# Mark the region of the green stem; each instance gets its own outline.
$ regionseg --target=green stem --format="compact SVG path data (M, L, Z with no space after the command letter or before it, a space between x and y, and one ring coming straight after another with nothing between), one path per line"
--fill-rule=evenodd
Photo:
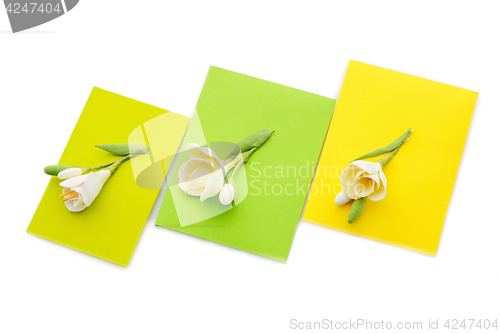
M112 162L98 166L90 168L82 168L83 172L83 174L93 171L101 170L106 168L110 170L112 176L114 172L115 172L122 163L126 161L139 155L141 154L130 154L125 156L124 156Z
M124 162L136 156L127 155L117 160L110 165L107 169L111 171L110 177L114 174L121 165Z
M98 170L103 169L110 166L117 161L114 161L112 162L98 166L89 168L81 168L84 169L88 169L83 172L84 173L85 173Z
M227 182L228 183L234 183L234 177L236 173L239 169L241 166L242 165L244 164L244 160L240 160L236 165L236 166L233 171L231 177Z
M399 138L393 142L386 146L366 154L355 159L353 161L366 159L369 158L374 157L393 151L398 148L401 147L404 142L408 140L412 132L413 131L411 127L410 127Z
M259 147L255 147L243 153L242 154L244 162L247 162L251 154L256 151Z
M410 127L405 134L397 140L399 140L400 141L393 151L377 160L376 162L380 164L383 169L394 157L398 152L400 148L409 138L412 132L412 130Z
M250 155L263 145L269 138L274 132L267 129L265 129L248 136L244 139L238 142L232 149L228 155L226 159L231 158L234 156L238 156L241 151L242 158L240 159L236 157L229 164L225 166L223 171L225 172L224 180L224 184L228 183L234 180L234 175L241 165L248 161ZM231 176L228 180L228 173L234 166L235 168Z
M224 184L228 183L228 175L231 169L234 167L238 168L240 164L241 161L242 163L242 159L236 158L230 162L230 163L225 166L223 171L224 173ZM234 174L237 169L236 168L233 172L233 176Z
M381 158L376 161L376 163L379 163L383 169L389 162L390 162L397 153L399 151L399 147L395 149L395 150Z

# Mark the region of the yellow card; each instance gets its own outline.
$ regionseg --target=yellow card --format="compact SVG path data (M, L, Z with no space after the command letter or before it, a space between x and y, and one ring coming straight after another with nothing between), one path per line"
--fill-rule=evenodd
M181 142L189 121L187 117L97 88L94 88L58 164L92 167L115 161L118 157L95 147L93 145L115 143L136 143L151 147L148 154L140 155L122 164L115 174L107 180L99 194L89 207L78 213L70 212L58 197L62 192L61 180L56 177L52 177L27 231L32 234L126 267L130 260L172 160ZM40 177L51 177L44 174L42 170L38 170Z
M478 93L354 61L350 61L311 189L303 219L318 224L432 255L436 255L442 231ZM339 177L346 165L356 158L391 143L403 134L409 127L413 127L413 133L394 158L383 170L387 179L387 196L381 201L368 200L362 216L352 224L347 223L351 202L338 207L334 202L335 196L342 190Z

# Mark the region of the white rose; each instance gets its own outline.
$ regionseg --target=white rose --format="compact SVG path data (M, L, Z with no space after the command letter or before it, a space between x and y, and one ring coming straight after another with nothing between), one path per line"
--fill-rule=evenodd
M342 205L352 200L356 200L360 198L367 197L374 201L382 200L386 195L387 180L383 172L382 167L379 163L359 160L351 163L345 168L340 177L340 179L342 186L342 190L336 197L334 202L338 205Z
M181 165L178 172L179 181L178 186L187 194L194 196L199 196L201 201L203 201L218 194L222 189L224 185L224 176L234 165L235 160L228 164L225 163L228 161L221 161L213 150L205 147L201 147L193 143L186 145L186 151L190 159ZM221 171L224 166L224 173Z

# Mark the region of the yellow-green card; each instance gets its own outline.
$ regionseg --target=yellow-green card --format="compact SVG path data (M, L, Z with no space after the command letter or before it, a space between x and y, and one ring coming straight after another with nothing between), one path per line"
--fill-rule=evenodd
M94 146L98 145L124 143L133 148L132 144L148 147L147 152L139 155L132 154L122 162L116 172L112 169L109 176L104 171L105 182L98 194L85 209L78 212L70 211L66 202L61 200L69 200L77 205L78 195L88 200L88 193L82 190L84 184L76 184L66 187L59 185L64 181L74 182L85 177L80 176L72 177L66 180L53 176L26 232L112 262L124 266L128 265L159 191L160 186L178 149L190 118L94 87L58 164L83 167L93 167L108 164L122 157ZM85 183L98 182L97 171L86 173ZM40 177L49 177L40 170ZM47 164L55 164L55 161L47 161Z

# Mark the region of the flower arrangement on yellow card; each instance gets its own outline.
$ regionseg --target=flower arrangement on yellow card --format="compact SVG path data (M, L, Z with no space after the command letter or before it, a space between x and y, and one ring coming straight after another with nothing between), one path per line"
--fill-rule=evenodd
M393 142L386 146L373 151L355 159L345 168L340 176L340 181L342 186L342 190L336 197L334 202L338 205L342 205L354 200L351 207L348 217L348 223L353 223L360 217L364 210L368 198L373 201L378 201L385 198L387 189L387 180L385 175L383 169L394 157L398 152L400 148L409 138L413 130L410 127L403 135ZM388 153L374 162L364 161L363 159L379 156Z

